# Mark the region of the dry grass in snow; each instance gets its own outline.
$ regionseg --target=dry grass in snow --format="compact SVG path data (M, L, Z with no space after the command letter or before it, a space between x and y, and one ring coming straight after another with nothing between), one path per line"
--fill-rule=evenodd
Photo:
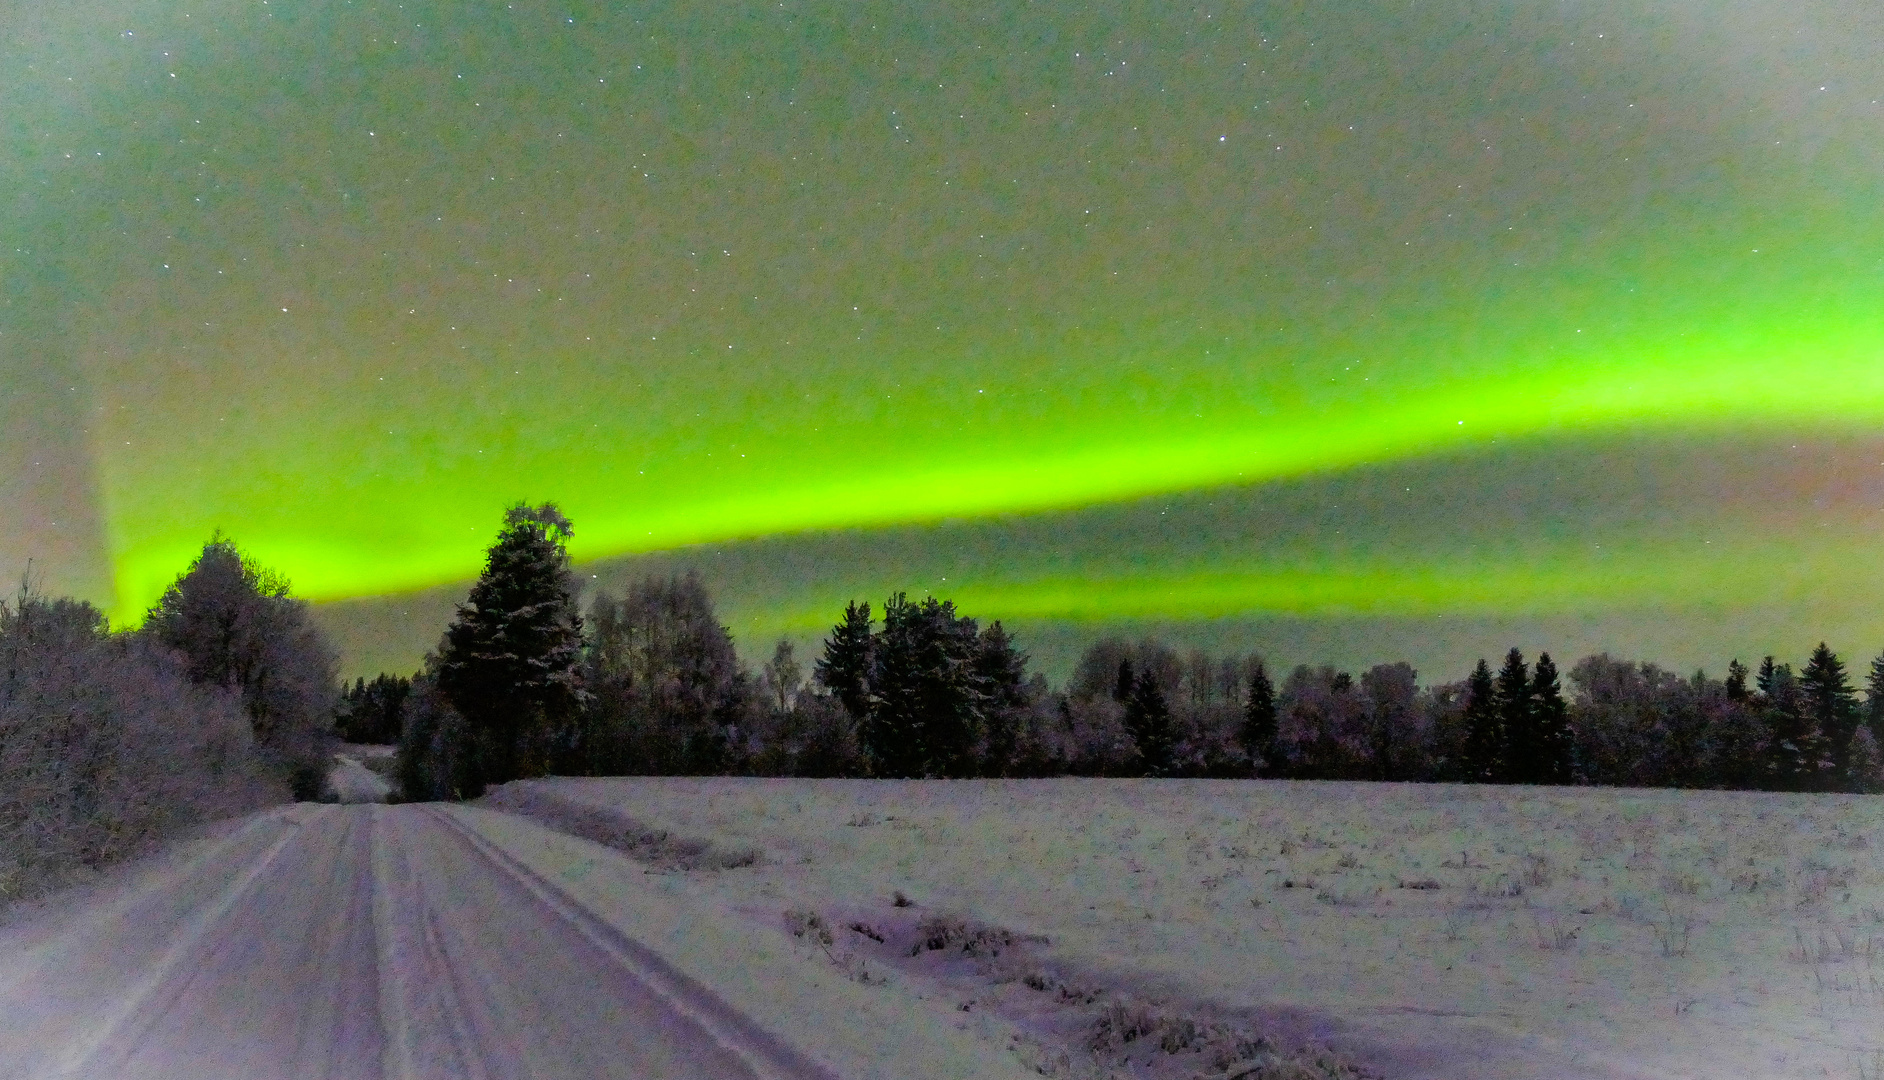
M788 781L720 779L553 780L527 786L725 850L764 854L737 872L697 874L694 885L787 931L786 912L829 958L868 971L912 971L905 947L938 917L1021 935L1008 960L913 975L986 986L980 1006L1039 1020L1029 1063L1050 1075L1170 1071L1101 1043L1097 1015L1114 1008L1113 1031L1146 1008L1241 1040L1267 1026L1287 1036L1326 1041L1387 1076L1545 1076L1872 1077L1884 1072L1884 800L1857 796L1268 782L1084 780L957 782ZM1046 1018L1042 1003L1094 986L1074 1029ZM1255 1055L1223 1057L1194 1060L1196 1075L1232 1075ZM1083 1038L1092 1054L1065 1059L1064 1048Z

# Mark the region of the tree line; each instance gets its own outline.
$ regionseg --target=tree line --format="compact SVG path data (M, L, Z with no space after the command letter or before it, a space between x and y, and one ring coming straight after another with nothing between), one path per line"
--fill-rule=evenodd
M1261 658L1182 654L1153 641L1101 640L1087 649L1064 687L1052 689L997 620L984 626L943 599L892 594L881 607L849 603L807 670L784 640L755 675L745 668L698 577L646 578L581 610L565 547L572 526L553 505L512 507L478 582L416 677L357 682L342 705L343 723L399 734L401 778L409 798L473 798L489 784L535 775L722 774L903 777L1172 776L1741 788L1792 791L1884 790L1884 655L1872 662L1862 696L1841 660L1822 643L1799 669L1766 657L1755 673L1735 659L1720 679L1595 654L1561 672L1547 653L1530 662L1514 648L1496 669L1484 660L1459 682L1424 686L1407 663L1379 664L1357 677L1330 667L1297 666L1276 682Z

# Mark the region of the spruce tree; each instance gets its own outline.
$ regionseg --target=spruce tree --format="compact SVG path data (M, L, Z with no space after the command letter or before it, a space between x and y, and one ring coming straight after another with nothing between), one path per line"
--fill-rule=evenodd
M1495 693L1499 725L1503 733L1503 769L1498 779L1504 782L1532 784L1541 783L1543 749L1535 727L1531 704L1531 682L1529 670L1521 652L1515 647L1509 651L1497 678Z
M1747 680L1749 669L1736 658L1730 662L1726 679L1724 685L1726 697L1732 702L1746 702L1750 697Z
M873 705L862 728L863 742L878 775L894 777L961 777L974 771L974 747L982 732L974 667L979 636L975 620L956 616L952 603L930 597L913 604L900 592L884 603L884 626L875 646L872 670Z
M1800 687L1811 724L1816 730L1829 760L1834 783L1843 783L1850 763L1850 747L1858 723L1858 710L1856 696L1849 682L1844 664L1822 641L1811 655L1799 678Z
M573 725L586 698L580 677L583 631L566 545L573 528L553 503L534 507L519 503L506 511L503 528L488 552L485 568L448 628L434 658L437 686L464 721L471 740L469 782L461 797L477 797L485 785L545 774L565 742L573 741Z
M1462 750L1462 772L1464 781L1474 783L1500 782L1504 771L1503 755L1505 740L1501 729L1495 680L1487 662L1481 658L1468 680L1464 710L1465 741Z
M1764 659L1756 677L1760 693L1759 704L1769 733L1767 770L1770 786L1778 790L1797 791L1810 790L1818 784L1823 760L1819 737L1810 717L1798 681L1789 664L1778 664L1769 656Z
M1535 666L1530 691L1530 710L1538 763L1532 775L1534 784L1568 785L1573 779L1573 746L1567 706L1562 696L1558 674L1550 655L1546 652L1540 654Z
M1279 714L1275 688L1266 672L1264 663L1258 659L1250 676L1242 722L1238 732L1240 746L1249 759L1251 774L1275 775L1281 766L1278 756Z
M984 734L981 771L983 775L997 777L1009 775L1014 767L1021 727L1031 700L1026 685L1026 655L1018 651L998 619L980 632L974 655L973 672Z
M856 722L862 723L870 710L870 681L874 644L871 626L871 605L852 602L846 605L843 619L834 628L824 644L823 654L814 664L814 678L833 695Z
M1164 694L1153 672L1147 670L1136 678L1125 703L1124 725L1136 748L1139 764L1146 776L1166 776L1172 768L1173 735L1170 711Z

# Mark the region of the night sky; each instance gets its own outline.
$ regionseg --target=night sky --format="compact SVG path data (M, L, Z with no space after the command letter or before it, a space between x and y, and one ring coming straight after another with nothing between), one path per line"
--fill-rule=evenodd
M1609 645L1673 663L1724 666L1726 654L1884 647L1884 11L1867 2L1165 4L120 2L0 5L0 570L25 566L132 622L216 528L291 578L343 640L348 671L417 662L512 500L558 500L576 523L575 553L599 584L651 568L701 567L746 649L828 624L845 599L927 589L1027 630L1049 655L1112 629L1353 664L1407 656L1433 670L1509 643L1564 651Z

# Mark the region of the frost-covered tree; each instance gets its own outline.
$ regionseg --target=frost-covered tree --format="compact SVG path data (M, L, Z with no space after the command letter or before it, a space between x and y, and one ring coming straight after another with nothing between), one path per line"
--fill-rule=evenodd
M1409 664L1399 663L1376 665L1361 675L1360 683L1367 720L1368 748L1371 760L1371 778L1386 781L1411 779L1416 762L1421 756L1419 742L1423 734L1418 723L1419 691L1416 672Z
M460 793L466 798L479 796L485 785L548 773L555 761L573 751L577 718L586 700L581 677L583 630L566 545L574 530L554 504L516 505L505 512L503 526L465 603L460 605L432 660L431 673L438 688L465 723L471 742L467 755L474 764Z
M768 705L780 714L789 713L795 706L804 677L802 668L796 658L796 649L791 641L781 638L775 645L772 657L761 668L761 681Z
M591 636L583 677L590 698L584 722L585 768L599 774L711 774L740 766L750 749L744 736L755 706L750 678L740 662L729 630L719 622L712 600L696 573L675 577L646 577L631 585L619 600L603 592L592 603L589 621Z
M103 615L83 601L48 598L24 587L15 600L0 600L0 904L55 886L80 866L96 867L143 851L182 827L281 800L289 791L256 756L252 723L234 687L190 677L187 658L144 634L110 634Z
M234 543L218 534L205 545L197 559L169 586L147 616L142 634L181 655L192 682L232 689L240 698L262 755L287 778L298 798L315 798L323 782L334 708L339 690L335 649L310 617L307 603L293 596L286 578L243 556Z

